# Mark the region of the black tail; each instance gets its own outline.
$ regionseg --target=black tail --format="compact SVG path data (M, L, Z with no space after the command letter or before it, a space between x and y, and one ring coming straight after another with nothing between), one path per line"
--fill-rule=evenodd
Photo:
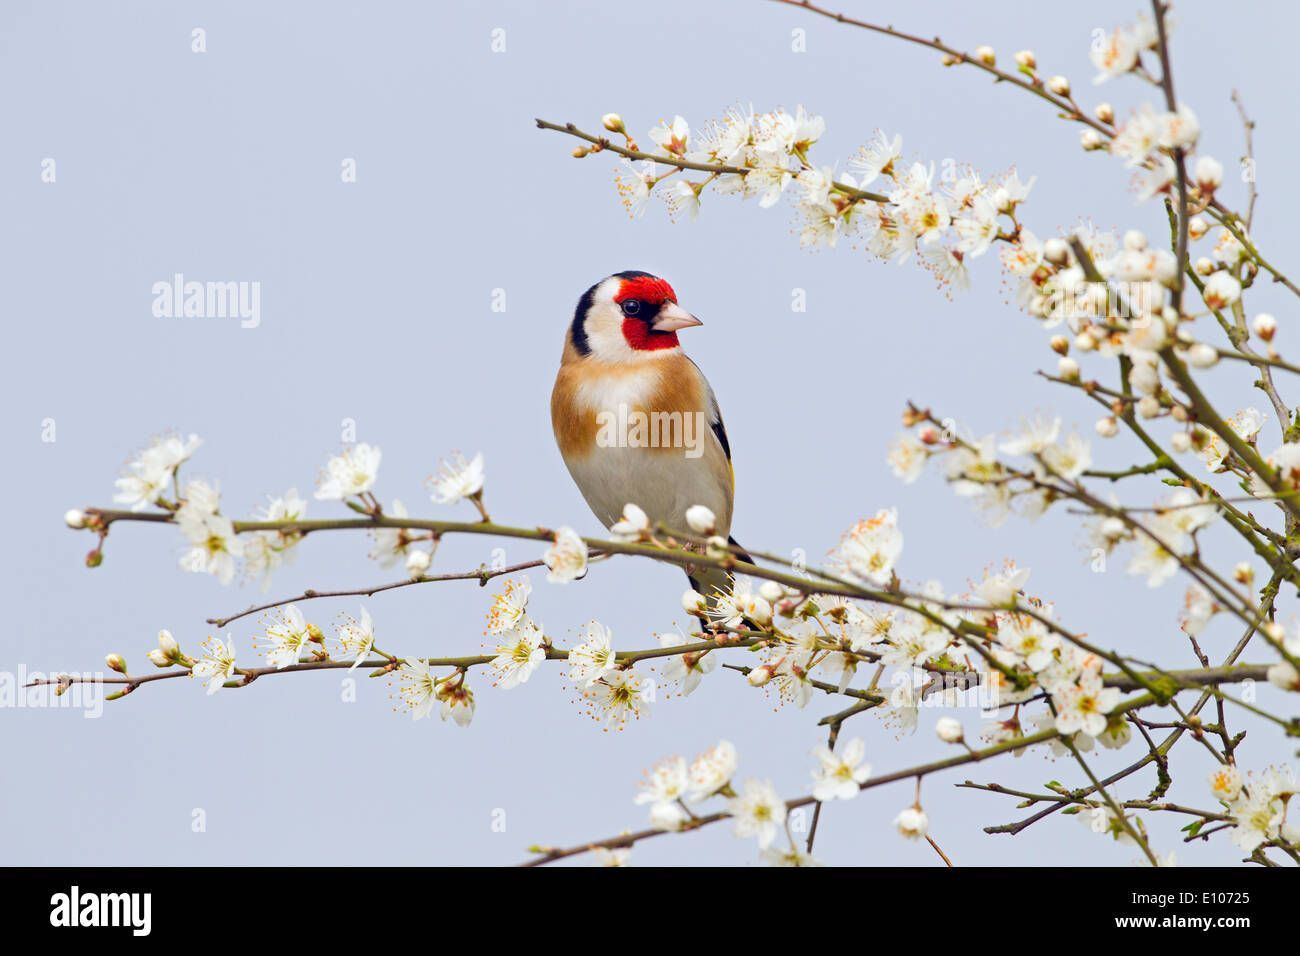
M716 597L719 592L730 593L734 582L734 573L721 568L706 567L708 568L695 568L693 573L688 571L688 579L693 589L704 595L710 608L716 607ZM754 565L754 560L733 537L729 537L728 543L740 552L734 555L739 560Z
M745 562L749 564L755 564L755 561L735 539L734 537L729 537L728 542L734 549L738 549L738 553L735 555L737 559Z

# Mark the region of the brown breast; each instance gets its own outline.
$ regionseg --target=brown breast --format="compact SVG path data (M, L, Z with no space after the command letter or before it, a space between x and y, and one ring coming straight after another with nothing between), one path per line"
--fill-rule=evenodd
M597 435L601 426L598 416L603 411L617 414L619 404L626 404L629 414L653 415L659 413L686 415L704 412L707 428L707 411L703 386L693 365L680 352L634 364L609 365L572 352L569 346L557 377L551 402L553 428L561 453L566 459L584 457L597 447ZM674 453L674 447L647 447L651 453Z

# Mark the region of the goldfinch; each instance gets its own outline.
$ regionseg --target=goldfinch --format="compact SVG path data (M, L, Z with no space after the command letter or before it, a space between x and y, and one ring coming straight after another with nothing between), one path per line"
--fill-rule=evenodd
M610 530L622 519L626 504L638 505L653 526L659 521L674 529L688 530L687 509L702 505L714 515L714 534L729 537L734 495L734 477L728 440L716 398L702 371L683 352L676 332L703 323L678 305L673 289L665 280L641 271L624 271L603 279L582 294L567 333L551 401L553 431L567 468L597 518ZM714 603L717 593L730 591L732 576L717 569L693 567L687 570L693 588Z

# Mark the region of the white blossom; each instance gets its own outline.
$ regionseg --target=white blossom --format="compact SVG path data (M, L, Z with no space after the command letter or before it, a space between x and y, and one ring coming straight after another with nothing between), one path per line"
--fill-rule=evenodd
M370 491L376 482L381 459L381 449L366 443L359 443L345 450L341 455L330 458L326 465L324 478L314 497L320 500L340 500Z

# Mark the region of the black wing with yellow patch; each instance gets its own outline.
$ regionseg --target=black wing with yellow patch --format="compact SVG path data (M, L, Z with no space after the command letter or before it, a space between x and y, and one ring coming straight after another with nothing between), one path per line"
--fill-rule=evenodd
M728 461L731 462L731 453L728 440L723 422L719 414L716 421L712 423L711 427L721 446ZM717 412L715 403L715 413Z
M734 469L729 441L716 397L702 372L693 360L688 359L704 384L709 404L710 426L723 452L728 463L732 479L732 489L734 494Z
M732 481L732 490L734 495L735 476L730 446L716 396L696 364L690 359L705 386L710 407L710 426L727 460ZM729 544L741 550L737 557L741 560L754 565L754 560L733 537L728 537ZM688 574L693 589L705 593L701 586L703 582ZM730 572L723 572L730 583L733 578Z

